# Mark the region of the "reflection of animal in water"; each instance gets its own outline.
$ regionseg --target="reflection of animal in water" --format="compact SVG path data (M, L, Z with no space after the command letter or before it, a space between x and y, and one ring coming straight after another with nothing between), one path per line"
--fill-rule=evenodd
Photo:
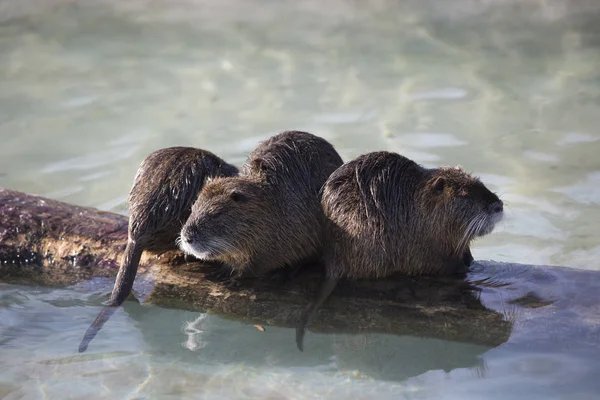
M427 169L398 154L387 152L375 152L360 156L337 169L328 179L322 190L322 206L326 217L324 257L326 278L317 295L304 310L297 325L296 340L298 348L302 350L305 327L311 315L329 296L341 278L382 278L398 272L407 275L442 275L462 271L472 260L469 245L473 239L490 233L503 215L503 202L479 180L457 167L445 167Z
M336 368L343 372L347 372L356 378L355 372L359 371L363 379L372 379L399 382L432 371L443 371L447 373L456 369L472 368L474 374L481 376L485 375L486 365L482 356L493 347L438 339L420 337L377 334L355 334L351 335L334 335L332 350L335 355L333 358Z
M189 350L194 351L198 350L206 346L206 342L202 341L202 336L205 330L205 326L206 314L202 314L201 316L192 321L186 321L182 328L183 333L187 336L187 340L181 345Z
M159 252L176 249L176 240L183 225L191 213L192 205L207 180L211 178L238 174L237 168L227 163L215 155L205 150L186 147L172 147L155 151L145 158L138 169L128 200L130 211L128 231L128 240L121 266L118 273L110 299L85 334L79 348L80 353L85 351L89 343L131 291L141 256L144 250Z
M323 218L319 195L322 185L333 171L342 164L342 160L332 145L325 140L307 132L287 131L274 136L259 145L249 156L239 176L214 179L203 188L181 233L181 247L183 251L205 261L219 262L226 267L227 277L232 284L239 278L257 276L285 267L298 267L320 257L322 241L322 228Z

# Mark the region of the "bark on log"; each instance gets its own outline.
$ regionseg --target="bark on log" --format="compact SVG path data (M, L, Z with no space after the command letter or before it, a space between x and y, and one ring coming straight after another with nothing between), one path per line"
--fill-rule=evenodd
M509 338L515 315L528 310L568 305L577 300L581 319L575 323L586 324L598 331L598 273L554 267L539 267L476 261L465 279L422 277L414 280L400 277L377 281L359 281L342 283L310 323L309 330L323 332L374 332L421 336L495 346L502 344ZM0 188L0 281L60 286L96 277L110 277L116 274L127 237L127 217L73 205L37 196ZM264 280L253 280L240 289L230 290L206 278L207 267L199 263L184 263L181 253L175 251L162 254L144 254L136 280L151 282L151 290L144 302L158 305L205 311L254 324L293 327L300 312L317 289L321 278L318 271L304 272L283 286Z

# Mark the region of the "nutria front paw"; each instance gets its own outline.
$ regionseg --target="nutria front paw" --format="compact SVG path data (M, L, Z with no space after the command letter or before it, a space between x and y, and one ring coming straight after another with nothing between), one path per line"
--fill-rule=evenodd
M199 261L196 257L190 254L186 254L185 253L184 258L185 263L191 263Z
M213 281L219 282L223 282L232 278L232 271L230 268L220 265L212 267L210 271L206 273L206 278Z
M229 279L225 279L220 283L225 287L230 290L237 290L242 288L244 283L244 279L239 277L230 277Z
M216 282L220 284L229 290L233 290L241 288L251 277L246 276L242 274L237 273L230 268L225 266L218 266L213 270L207 273L206 276L209 280Z
M296 277L302 268L302 266L297 266L291 267L287 267L281 268L271 271L266 274L266 279L280 286L289 283L292 279Z

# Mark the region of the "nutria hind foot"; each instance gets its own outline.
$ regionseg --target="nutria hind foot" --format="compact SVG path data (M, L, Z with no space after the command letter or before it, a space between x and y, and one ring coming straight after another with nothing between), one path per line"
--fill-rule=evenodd
M339 282L339 278L327 278L321 286L317 294L304 310L302 312L296 327L296 342L298 350L303 351L303 340L305 333L306 326L310 317L323 303L333 291Z

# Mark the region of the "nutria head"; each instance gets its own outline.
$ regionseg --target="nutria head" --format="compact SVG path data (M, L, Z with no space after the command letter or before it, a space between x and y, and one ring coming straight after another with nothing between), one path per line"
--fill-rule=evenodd
M423 185L418 203L425 219L431 223L432 231L447 239L453 246L457 252L462 252L472 239L491 233L495 226L503 217L503 202L477 178L467 173L459 167L441 167L429 171Z
M261 232L268 232L270 218L268 196L265 191L265 185L258 179L246 177L231 177L227 178L217 178L208 182L200 193L192 208L192 213L182 229L179 243L181 248L185 253L190 254L201 260L223 262L233 267L241 267L250 262L251 257L259 244Z

